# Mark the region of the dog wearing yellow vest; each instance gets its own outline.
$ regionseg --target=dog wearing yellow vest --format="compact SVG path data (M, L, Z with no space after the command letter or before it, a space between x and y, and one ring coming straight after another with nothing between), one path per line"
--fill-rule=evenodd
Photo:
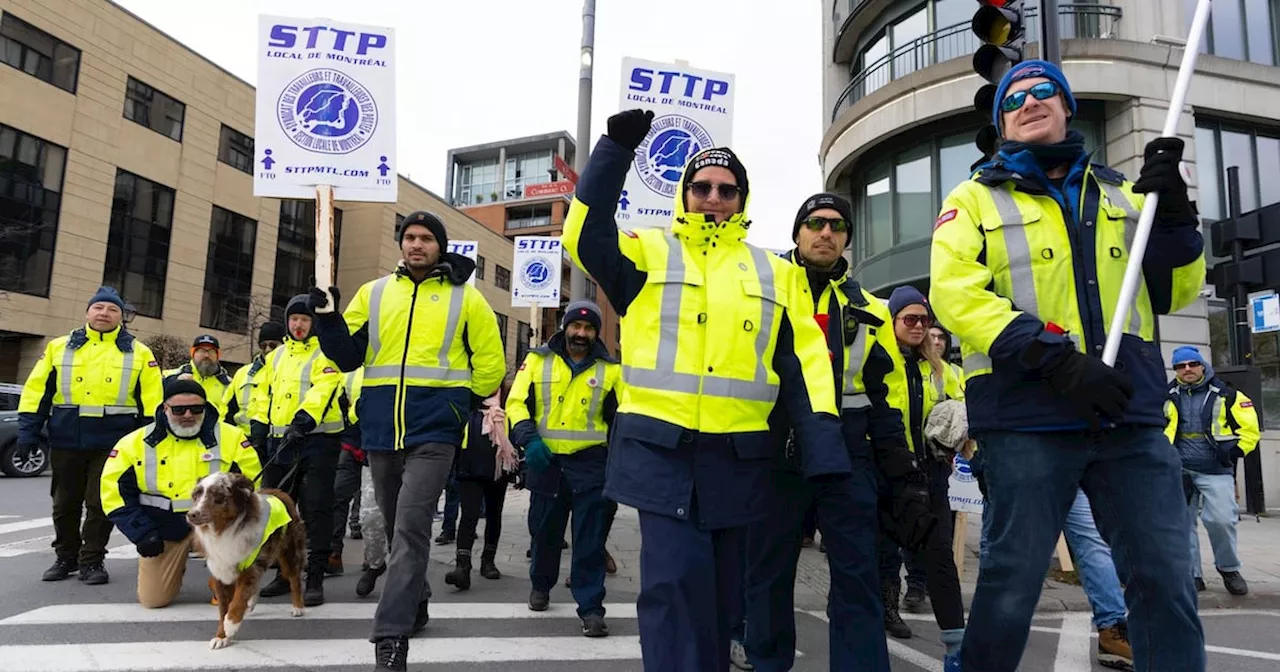
M290 586L293 617L303 615L303 593L300 576L306 560L306 536L303 522L290 495L280 490L266 488L256 491L251 480L239 473L220 472L203 477L192 491L192 507L186 515L205 557L219 612L219 623L216 635L209 644L213 650L227 647L240 627L247 612L252 610L257 600L260 579L268 568L277 564Z

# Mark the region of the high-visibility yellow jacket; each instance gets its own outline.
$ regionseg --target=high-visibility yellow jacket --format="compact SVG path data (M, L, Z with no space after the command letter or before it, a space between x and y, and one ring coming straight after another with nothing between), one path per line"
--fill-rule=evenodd
M831 367L821 331L813 319L813 300L803 273L788 261L746 243L746 210L721 223L683 211L683 188L676 188L672 228L620 231L613 217L628 168L637 155L604 136L599 142L579 183L562 235L563 249L596 281L620 316L624 384L612 440L606 496L644 511L687 519L696 481L701 525L708 529L747 523L767 513L759 493L752 493L758 474L781 452L785 437L770 433L769 418L780 400L788 409L809 476L850 472L837 415ZM705 445L732 446L733 461L718 448L697 461L686 458L681 448Z
M166 415L160 410L152 424L131 432L116 444L104 466L100 480L103 510L121 532L135 544L140 542L154 529L167 541L180 541L190 530L184 515L192 507L191 494L198 480L212 473L237 471L252 479L257 477L261 469L259 459L250 442L236 426L218 421L208 411L199 435L189 438L179 438L169 431Z
M1257 411L1252 400L1243 393L1229 386L1210 372L1206 380L1200 382L1204 389L1190 389L1175 380L1170 383L1164 409L1167 419L1165 434L1179 451L1185 468L1203 473L1232 473L1233 454L1238 449L1238 456L1244 456L1256 449L1261 435ZM1200 421L1194 424L1196 432L1183 432L1180 427L1180 409L1189 405L1200 409ZM1198 448L1206 443L1213 448L1212 454L1204 455ZM1185 398L1190 399L1190 404L1179 403Z
M1082 158L1069 168L1064 195L1043 176L1043 172L1023 152L1011 157L1001 155L947 195L932 239L930 303L940 321L961 339L970 430L1076 430L1089 424L1034 372L1069 346L1100 357L1117 302L1143 198L1120 173ZM1204 243L1193 222L1157 222L1153 228L1135 303L1128 310L1116 364L1134 383L1135 391L1124 423L1164 427L1165 383L1160 350L1153 340L1155 316L1179 310L1196 299L1205 279ZM1065 337L1045 329L1049 322L1067 331Z
M892 388L892 405L901 411L907 428L907 440L912 451L923 457L928 452L920 452L924 444L923 429L932 410L940 402L949 399L964 400L963 378L956 371L956 366L945 364L941 378L935 373L930 362L913 354L902 355L905 365Z
M255 387L250 415L251 420L267 425L271 437L282 437L289 425L297 422L311 434L339 434L344 428L339 400L342 390L343 377L333 362L322 353L317 339L313 335L301 342L290 337L266 358L264 366L255 378L261 381Z
M232 377L230 384L226 387L222 401L222 407L225 411L223 415L225 421L233 423L248 435L251 430L249 412L252 402L253 392L258 383L257 373L263 368L265 361L265 355L259 354L248 364L239 368Z
M608 353L598 338L591 353L582 363L570 366L565 345L564 331L552 336L547 345L530 351L517 373L505 408L513 443L523 447L540 437L554 454L569 455L590 447L605 444L609 427L617 407L617 393L621 385L621 367Z
M397 450L431 441L459 445L474 399L490 396L497 390L506 372L505 354L495 314L483 295L466 281L475 268L472 260L454 253L444 253L441 262L419 284L404 268L361 286L343 313L317 314L316 329L325 352L346 372L363 366L361 437L364 449L375 451Z
M233 377L220 367L218 372L211 376L206 377L198 371L192 362L188 362L180 367L164 373L164 383L188 373L205 391L207 400L216 407L221 417L227 417L227 406L225 401L228 389L233 386Z
M121 326L108 333L96 332L86 325L65 336L51 339L28 377L19 404L19 445L34 445L47 420L50 446L60 450L105 450L149 419L162 401L162 380L159 365L150 349Z

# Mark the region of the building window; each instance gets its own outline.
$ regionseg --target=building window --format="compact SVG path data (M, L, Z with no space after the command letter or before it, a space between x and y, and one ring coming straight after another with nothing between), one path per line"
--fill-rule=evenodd
M517 337L516 350L516 361L523 363L530 348L529 342L532 336L532 332L530 324L522 321L518 321L516 339Z
M284 311L290 298L306 293L311 286L315 271L315 200L281 200L279 228L272 293L272 319L284 320ZM338 271L340 245L342 226L342 210L334 208L334 274Z
M1241 190L1241 212L1248 212L1280 201L1280 130L1201 118L1197 122L1195 133L1198 188L1198 208L1207 233L1212 222L1228 216L1227 168L1238 165ZM1212 255L1211 249L1206 249L1210 266L1224 258Z
M1280 334L1274 333L1252 334L1254 363L1262 372L1262 400L1255 400L1263 411L1264 430L1280 430ZM1231 364L1231 349L1236 337L1230 317L1231 313L1228 301L1221 299L1210 299L1208 303L1208 315L1210 331L1210 348L1212 352L1212 366L1220 368Z
M1209 22L1199 51L1230 59L1246 60L1265 65L1277 65L1276 29L1275 24L1278 3L1273 0L1212 0ZM1189 29L1197 4L1197 0L1184 0L1184 25Z
M597 284L592 280L586 277L585 282L585 296L590 300L594 302L597 300Z
M507 215L506 230L514 229L550 226L552 222L552 203L546 203L530 206L508 208Z
M37 296L48 296L59 220L61 195L67 149L9 127L0 125L0 290Z
M132 303L138 315L159 319L162 315L172 226L175 191L168 187L118 169L107 246L103 284L115 287L126 301Z
M521 154L506 159L505 170L505 199L509 200L520 199L524 198L524 188L529 185L551 182L550 171L553 167L552 149L540 151Z
M510 270L500 265L495 265L495 284L499 289L508 290L510 289Z
M124 116L129 119L178 141L182 141L185 112L185 104L129 76L127 81L126 96L124 107Z
M252 300L252 283L257 221L214 205L208 244L200 327L245 334L250 327L250 312Z
M218 155L218 160L248 174L253 175L254 147L254 139L224 124L221 126Z
M0 18L0 58L11 66L71 93L76 93L80 55L79 50L5 11Z
M460 165L458 172L458 182L456 196L456 202L462 207L469 205L500 200L499 185L498 162L496 158L491 160L485 160Z
M499 332L503 345L504 353L507 346L507 335L508 319L507 315L500 313L495 313L497 319Z
M947 194L971 175L970 167L981 156L973 142L977 126L967 126L965 130L931 136L912 131L913 142L885 142L880 145L886 151L867 153L868 167L855 171L852 183L853 201L856 205L853 250L855 262L886 252L896 246L930 238L934 220ZM1105 162L1104 149L1105 145L1104 106L1096 101L1079 101L1072 127L1085 135L1086 151L1100 150L1094 154L1094 162Z
M486 261L485 257L481 255L477 255L476 263L475 276L477 280L483 280L485 277L485 269Z

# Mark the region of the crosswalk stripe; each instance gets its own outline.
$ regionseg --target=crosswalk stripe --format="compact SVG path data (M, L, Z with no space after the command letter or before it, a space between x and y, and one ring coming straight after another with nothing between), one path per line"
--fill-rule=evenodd
M1 619L0 626L60 624L86 624L216 622L217 608L209 604L182 603L159 609L146 609L135 603L122 604L114 603L86 604L81 603L46 606ZM531 611L526 603L500 603L478 602L470 603L432 602L430 608L431 621L473 619L496 620L557 619L578 619L574 604L554 603L544 612ZM372 620L377 606L376 601L338 603L330 602L321 606L307 609L302 620ZM288 603L259 603L245 619L247 628L252 621L267 620L293 620ZM609 603L604 605L608 619L637 619L636 605L632 603Z
M0 545L0 558L10 558L35 553L49 551L49 546L43 543L54 539L54 535L47 535ZM139 556L134 545L130 544L124 544L108 548L107 560L136 560ZM42 542L37 546L29 546L37 542Z
M53 522L50 517L36 519L26 520L9 523L0 524L0 535L52 526Z
M13 672L145 671L173 669L179 660L184 669L259 669L284 667L311 669L344 665L368 665L375 651L366 639L324 640L246 640L235 640L231 647L210 651L208 640L193 641L0 646L0 660L4 661L4 669ZM408 654L409 664L521 662L534 661L583 661L640 660L641 654L639 636L616 636L592 640L574 637L475 637L433 638L411 641ZM241 633L252 635L252 623L247 621ZM210 636L216 627L210 622Z

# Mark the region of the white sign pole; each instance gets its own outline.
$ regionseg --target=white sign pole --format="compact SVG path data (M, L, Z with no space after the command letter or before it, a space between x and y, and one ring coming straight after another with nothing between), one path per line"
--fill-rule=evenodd
M1121 289L1111 322L1102 358L1107 365L1114 366L1129 311L1133 309L1139 283L1142 278L1142 266L1158 203L1158 193L1153 192L1146 195L1138 226L1129 253L1129 259ZM1210 10L1210 0L1199 0L1186 43L1161 137L1177 137L1177 123L1182 113Z
M316 287L325 290L331 288L336 280L333 276L334 258L334 188L329 185L319 185L315 188L316 196L315 244L315 277Z
M674 201L683 169L690 158L699 151L713 147L730 147L736 87L734 75L692 68L682 61L674 64L623 58L619 110L640 109L653 110L655 116L649 133L638 147L615 212L615 219L621 228L668 227L672 222Z

